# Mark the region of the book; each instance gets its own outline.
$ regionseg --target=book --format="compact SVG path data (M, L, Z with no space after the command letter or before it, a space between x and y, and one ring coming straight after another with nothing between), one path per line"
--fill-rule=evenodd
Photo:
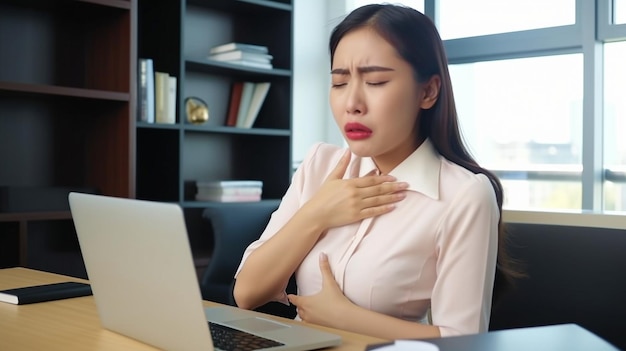
M148 58L141 58L138 60L137 79L137 120L142 122L151 123L155 123L154 98L154 79L153 60Z
M195 198L198 201L234 202L245 202L260 201L261 198L263 182L258 180L225 180L221 181L196 181L197 191Z
M261 200L261 195L204 195L196 194L196 201L205 201L226 202L256 202Z
M4 290L0 291L0 301L3 302L19 305L42 302L92 295L91 287L88 283L72 282L60 282L62 283L45 284L12 289Z
M214 60L223 61L230 61L243 60L256 62L263 63L270 63L273 57L272 55L249 52L238 50L234 50L210 55L209 58Z
M232 60L228 61L222 61L224 62L231 63L237 65L245 66L249 67L267 69L272 69L274 66L270 63L265 63L253 61L245 60Z
M257 45L243 43L233 42L215 46L209 49L209 54L211 55L219 53L237 50L242 50L242 51L258 53L263 54L267 54L269 49L265 46Z
M168 95L169 73L163 72L155 71L154 75L155 89L155 123L168 123L168 119L167 114L168 108L167 104L168 100L167 95Z
M228 126L236 126L237 117L243 89L244 84L241 80L232 84L229 105L228 112L225 125Z
M236 127L242 127L246 119L248 110L252 99L255 86L255 83L251 82L244 82L243 86L242 95L239 106L237 116L236 123Z
M262 195L262 187L233 187L223 188L215 187L213 188L199 188L196 195L203 196L214 196L231 195L229 196L236 195Z
M174 124L176 121L176 107L177 85L177 78L173 76L168 76L167 86L166 103L167 111L166 109L165 123Z
M246 187L263 187L263 182L259 180L219 180L217 181L196 181L196 185L198 189L203 188L228 188L237 187L241 188Z
M216 62L230 64L255 68L268 69L272 69L273 67L272 63L246 60L235 60L223 61L213 60L209 57L206 58L208 59Z
M269 90L270 86L270 82L259 82L261 83L256 83L254 89L251 101L247 111L245 119L241 126L244 128L251 128L256 120L257 117Z

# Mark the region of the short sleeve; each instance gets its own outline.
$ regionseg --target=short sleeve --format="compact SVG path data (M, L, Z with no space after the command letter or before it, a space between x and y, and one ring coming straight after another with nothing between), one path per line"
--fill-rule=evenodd
M486 332L489 322L497 254L498 226L500 213L491 183L486 176L479 174L471 178L458 193L452 202L438 229L437 238L437 276L431 298L432 323L440 327L441 337Z

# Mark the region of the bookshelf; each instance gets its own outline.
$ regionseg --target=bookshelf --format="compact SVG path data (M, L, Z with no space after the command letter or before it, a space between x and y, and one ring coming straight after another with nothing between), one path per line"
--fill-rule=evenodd
M179 203L185 211L192 247L197 255L206 255L211 249L210 229L201 220L201 213L207 203L195 201L195 180L251 179L264 181L262 199L276 199L282 197L291 180L292 96L293 6L291 0L191 0L161 1L140 0L138 11L138 57L153 59L154 70L167 72L177 78L177 123L170 125L137 122L137 198ZM248 129L225 126L232 83L239 80L256 82L271 81L271 87L253 127ZM229 42L238 42L267 46L273 58L273 69L261 69L208 60L209 48ZM198 125L188 123L185 118L184 99L192 95L208 103L210 117L206 123Z
M136 22L137 2L132 0L0 0L0 72L0 214L0 268L19 265L73 275L85 276L65 195L69 190L90 191L114 196L135 197L135 156L134 84L136 56ZM8 197L16 188L23 197L16 202L27 205L14 206Z

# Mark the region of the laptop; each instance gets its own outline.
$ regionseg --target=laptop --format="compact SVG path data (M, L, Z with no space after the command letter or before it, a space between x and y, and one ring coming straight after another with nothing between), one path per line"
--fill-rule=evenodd
M241 346L231 345L241 338L255 338L252 349L275 350L309 350L341 344L341 337L302 324L278 322L261 313L224 305L205 308L202 303L202 298L192 256L182 209L176 204L95 195L72 192L69 196L69 203L83 258L102 326L107 329L165 350L245 350Z

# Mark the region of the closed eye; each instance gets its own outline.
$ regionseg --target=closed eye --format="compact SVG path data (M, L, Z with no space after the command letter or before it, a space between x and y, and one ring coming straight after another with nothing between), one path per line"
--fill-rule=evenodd
M381 86L387 83L389 81L382 81L380 82L367 82L366 84L370 86Z
M348 83L333 83L332 86L332 88L339 88L344 86Z

